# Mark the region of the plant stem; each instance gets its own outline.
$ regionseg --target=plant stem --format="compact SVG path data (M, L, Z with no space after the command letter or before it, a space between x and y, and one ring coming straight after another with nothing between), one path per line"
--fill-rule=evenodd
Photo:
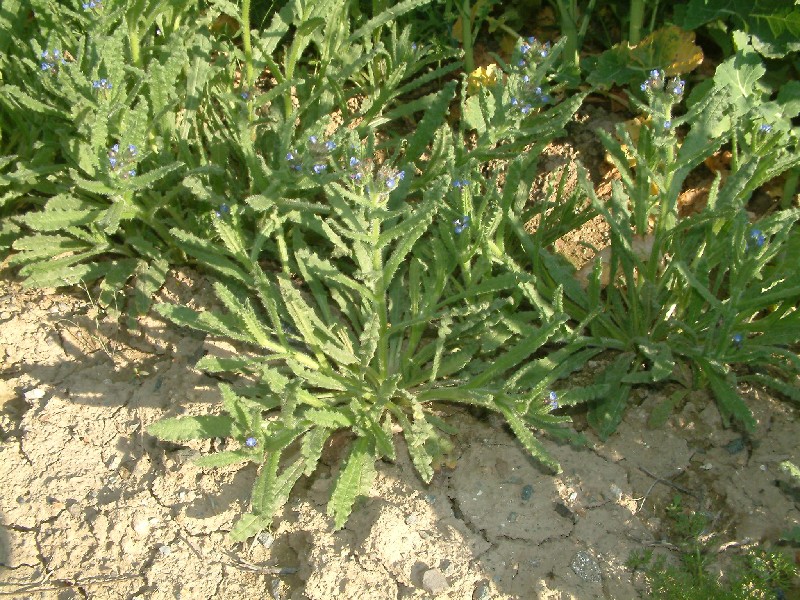
M245 57L245 87L249 89L254 83L254 76L250 24L250 4L251 0L242 0L242 11L241 22L243 38L243 46Z
M467 74L473 73L475 67L474 64L471 15L472 13L469 0L464 0L461 9L462 29L462 41L464 52L465 69Z
M644 8L645 0L631 0L629 29L629 42L632 46L638 44L641 39L641 32L644 19Z
M131 59L135 67L142 68L140 46L140 39L138 30L134 24L129 24L128 30L129 46L131 55Z

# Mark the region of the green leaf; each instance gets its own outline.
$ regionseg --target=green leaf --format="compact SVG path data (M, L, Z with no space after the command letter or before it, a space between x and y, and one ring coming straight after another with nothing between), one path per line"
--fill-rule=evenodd
M498 407L517 438L533 457L540 462L554 474L558 474L562 472L561 466L554 460L549 455L541 443L535 437L523 420L511 408L507 407L501 403L498 403Z
M717 403L720 413L725 421L729 422L733 418L744 425L751 432L755 430L756 422L751 412L738 393L736 387L736 377L732 372L722 373L719 368L707 360L702 359L697 361L702 367L702 371L708 381Z
M443 123L451 102L455 94L457 82L451 81L439 92L434 101L425 112L424 116L418 123L414 134L408 142L405 155L406 159L411 162L417 160L430 144L436 131Z
M163 440L176 441L199 439L205 439L217 437L231 437L233 421L228 415L206 415L204 416L181 417L164 419L150 425L147 429L148 433Z
M243 462L254 459L252 451L242 450L216 452L212 454L200 457L193 460L194 464L200 467L221 467Z
M367 438L362 437L355 441L349 455L337 478L327 509L327 514L334 517L334 528L339 529L344 525L351 512L356 499L360 495L368 493L374 480L375 474L375 464L374 452L371 441Z

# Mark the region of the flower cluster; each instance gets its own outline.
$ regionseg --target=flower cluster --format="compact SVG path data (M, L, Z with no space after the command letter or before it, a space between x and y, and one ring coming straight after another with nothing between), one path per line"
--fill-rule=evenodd
M667 80L664 70L654 69L649 72L649 77L640 85L640 89L644 92L654 93L664 91L679 100L685 92L685 81L676 77L671 78Z
M469 187L470 183L468 180L462 179L455 179L452 184L455 188L463 190L464 189Z
M519 110L523 115L527 115L534 109L534 104L538 105L547 104L551 98L543 91L542 87L533 83L528 75L522 76L522 85L520 91L520 97L512 96L510 103L512 109Z
M113 86L105 77L100 79L92 82L92 88L100 90L107 91L111 90Z
M547 399L544 403L549 404L551 411L559 408L559 404L557 400L558 397L556 391L550 391Z
M66 61L60 50L55 49L53 50L44 50L41 55L42 62L40 66L42 71L48 71L55 75L58 71L59 65L66 65Z
M379 170L377 176L377 180L384 185L383 186L387 192L395 189L399 184L399 182L405 178L405 171L399 170L386 166L382 166Z
M328 156L337 146L335 142L331 140L321 142L316 135L309 136L307 147L310 160L311 170L315 175L320 175L326 171L328 167ZM294 170L299 171L303 170L303 161L296 149L288 152L285 157L290 166Z
M454 231L456 235L460 235L468 226L471 220L468 215L463 215L462 217L458 218L453 221Z
M125 179L136 176L136 170L129 167L136 162L137 150L136 145L130 144L126 148L121 150L118 142L111 147L108 153L109 163L112 172L117 174L121 179Z
M518 62L519 67L527 66L529 57L538 57L542 59L546 58L549 54L551 46L549 42L540 43L535 37L529 37L520 44L520 51L521 57Z
M90 0L89 2L85 2L81 5L84 11L98 11L102 9L102 3L97 0Z

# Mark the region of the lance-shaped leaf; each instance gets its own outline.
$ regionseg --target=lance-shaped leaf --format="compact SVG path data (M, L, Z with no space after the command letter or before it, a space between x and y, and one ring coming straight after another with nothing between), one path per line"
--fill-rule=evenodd
M333 516L335 529L340 529L346 521L358 496L369 492L375 477L374 452L372 441L363 436L354 442L349 455L337 478L327 509L328 515Z

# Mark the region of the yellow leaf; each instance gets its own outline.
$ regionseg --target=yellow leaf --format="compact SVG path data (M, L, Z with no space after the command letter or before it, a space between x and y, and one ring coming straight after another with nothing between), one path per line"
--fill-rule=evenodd
M477 93L477 91L483 87L489 87L495 85L497 82L497 64L491 64L484 67L479 67L469 74L467 92L470 95Z
M675 76L692 71L702 63L704 56L701 48L694 43L695 33L691 31L685 31L673 24L655 31L642 40L638 45L628 48L628 53L631 61L644 69L655 68L660 68L664 70L667 76Z

